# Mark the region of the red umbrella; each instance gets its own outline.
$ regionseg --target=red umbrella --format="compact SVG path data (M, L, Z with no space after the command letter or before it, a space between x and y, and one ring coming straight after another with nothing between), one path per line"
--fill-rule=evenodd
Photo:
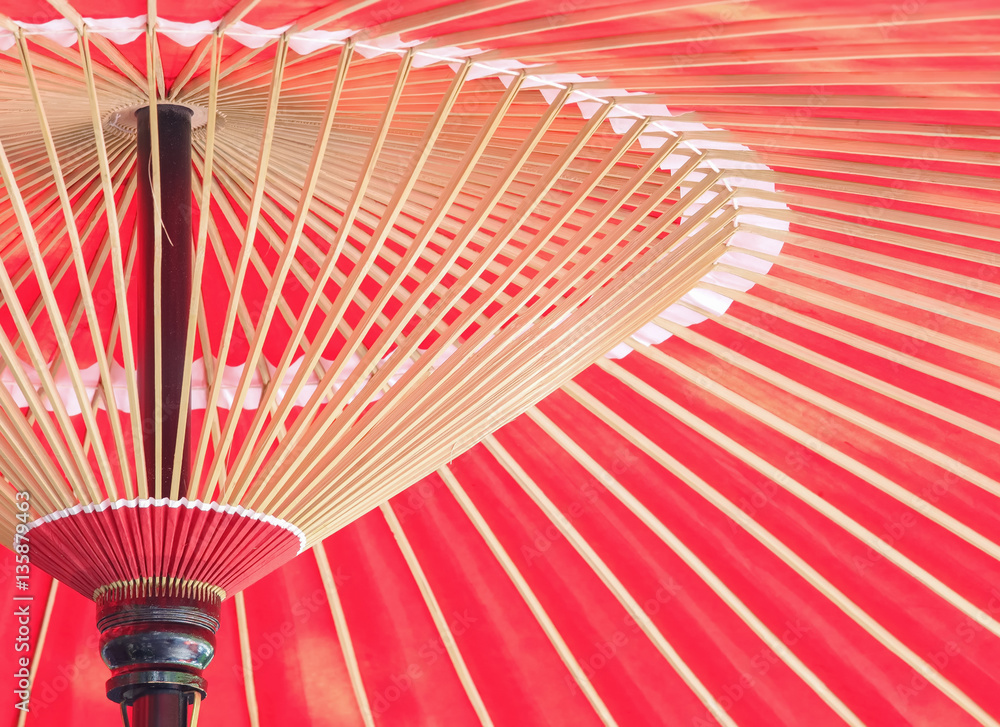
M996 375L995 70L988 44L997 13L983 4L806 10L778 3L669 3L575 6L553 17L532 3L393 8L390 3L280 8L251 3L219 8L2 7L4 228L2 419L7 538L13 543L23 500L31 561L99 603L111 698L136 703L131 720L144 725L169 698L204 694L200 672L214 648L243 658L237 674L215 665L205 709L228 721L243 690L251 725L294 701L303 721L603 723L799 724L802 715L856 724L993 722L995 616L992 604ZM231 624L212 645L219 603L335 530L316 566L299 563L220 607ZM186 656L125 657L145 638L164 650L183 621ZM331 701L315 701L315 683L290 676L307 665L327 670ZM52 720L65 700L56 673L26 676L52 688Z

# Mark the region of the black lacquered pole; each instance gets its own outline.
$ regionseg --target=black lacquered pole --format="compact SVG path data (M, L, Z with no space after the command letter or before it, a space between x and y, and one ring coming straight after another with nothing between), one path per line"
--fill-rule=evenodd
M155 225L153 201L153 172L151 156L150 111L146 108L137 110L138 180L137 260L138 282L138 383L147 481L152 495L155 478L157 458L155 443L156 428L160 429L162 440L161 460L163 491L160 496L166 496L173 474L175 445L181 416L186 420L186 431L190 425L190 410L180 411L192 274L192 176L191 109L178 105L158 104L159 168L162 225L160 282L161 298L159 309L155 307ZM181 493L185 492L189 477L189 446L185 443L180 475ZM162 373L162 405L158 408L155 383L157 367ZM157 317L160 325L162 345L159 358L155 346L155 321Z

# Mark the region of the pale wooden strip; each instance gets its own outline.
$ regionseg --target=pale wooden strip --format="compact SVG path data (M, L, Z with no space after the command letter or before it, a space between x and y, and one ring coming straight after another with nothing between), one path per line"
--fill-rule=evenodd
M722 326L827 372L834 374L851 383L936 417L954 426L984 438L988 441L1000 442L1000 430L986 423L864 372L736 317L724 315L719 316L696 304L682 301L682 305ZM682 326L661 317L656 320L656 324L676 334ZM712 353L739 366L735 356L731 356L719 347L712 347ZM696 333L695 338L688 341L699 347L709 344L708 338ZM686 331L677 335L686 337ZM739 362L748 360L740 356Z
M235 602L240 648L242 673L244 684L247 705L251 727L260 727L259 710L253 672L253 656L251 647L249 629L247 619L244 594L242 592L235 594Z
M469 497L451 470L446 465L439 468L438 473L486 543L497 560L509 577L550 641L579 688L593 708L604 725L611 727L617 724L609 710L534 592L485 519Z
M482 725L493 725L492 721L467 666L445 616L414 551L397 517L389 504L383 504L380 509L415 580L454 668Z
M1000 625L993 617L948 586L921 566L779 468L692 414L613 362L602 362L599 365L631 388L724 448L836 524L891 562L943 600L992 632L1000 636ZM910 495L897 498L927 517L937 522L974 546L979 548L994 558L1000 558L1000 546L953 517L947 515L922 498ZM642 348L641 353L649 355L648 349ZM899 486L895 486L893 491L903 490Z
M966 275L888 255L807 235L792 233L785 233L778 236L785 242L817 252L833 255L847 260L860 262L912 276L925 280L937 282L980 294L1000 298L1000 285L987 280L988 272L983 270L984 275L977 277ZM732 249L749 254L753 253L735 244ZM790 251L786 251L785 256L791 255Z
M326 512L321 511L317 500L305 506L305 514L288 516L312 529L312 517L332 529L339 518L359 515L378 502L371 482L386 482L379 496L384 497L430 472L544 396L621 340L622 332L635 330L686 291L706 272L735 228L730 227L733 211L704 224L727 197L717 194L718 200L706 206L664 239L659 236L683 210L684 205L675 205L609 261L600 263L597 273L563 299L559 284L546 292L560 299L534 335L523 336L516 323L534 319L552 304L543 298L529 313L479 348L476 336L465 343L476 352L468 357L450 357L432 376L419 378L418 396L406 400L397 417L378 424L379 436L367 436L352 452L353 464L348 472L338 471L340 494L326 500ZM326 482L342 453L334 452L311 472L313 482ZM351 510L344 511L341 501L364 481L368 492ZM372 410L355 429L359 433L368 433L374 418L385 416L386 409ZM658 261L647 270L629 263L648 246L649 259ZM365 452L382 447L398 452L398 458L368 458ZM607 253L598 247L591 251L590 264L580 266L580 276ZM399 382L391 387L382 402L399 391ZM540 363L547 362L545 377L537 374ZM434 357L428 351L419 360ZM699 195L691 193L688 203ZM489 330L476 333L487 337ZM550 365L558 359L560 367Z
M128 279L123 263L119 218L115 201L115 190L111 173L94 75L94 67L90 50L90 37L85 31L80 38L80 50L86 78L92 125L100 170L111 248L112 272L114 283L116 310L116 319L120 321L119 330L130 412L136 413L140 412L137 379L130 373L137 370L128 309ZM137 491L133 491L131 477L126 477L124 486L127 498L148 496L148 488L140 416L130 416ZM130 254L134 255L136 246L134 237Z
M945 70L924 70L920 72L887 70L865 71L859 70L845 71L814 71L728 74L724 75L697 74L683 75L671 75L662 71L638 75L616 75L609 79L591 84L587 88L654 88L658 94L678 89L736 89L744 87L811 87L831 93L828 89L840 86L916 86L923 90L928 86L945 86L949 87L965 85L988 85L997 83L998 75L993 71L978 71L967 69L949 69Z
M356 298L360 282L373 268L374 257L382 251L390 232L434 145L464 84L470 66L467 62L458 70L452 83L442 99L435 117L425 132L420 144L422 150L412 162L408 180L396 186L385 212L380 218L362 256L340 288L349 297ZM398 284L410 267L403 262L383 284L377 299L367 304L364 318L345 338L345 344L335 361L321 377L323 382L336 378L345 365L360 349L364 338L373 323L384 311L386 300L397 291ZM283 378L292 355L299 342L303 325L311 317L313 310L311 306L305 308L292 337L287 345L276 375ZM234 476L239 477L252 454L252 447L264 423L261 418L256 417L250 433L233 467ZM305 382L305 376L297 376L285 393L280 409L282 418L286 417L290 402L296 400ZM364 352L364 359L381 358L382 352ZM259 447L252 471L256 471L263 453ZM273 401L276 390L267 392L267 401ZM317 357L318 350L307 357L311 364ZM384 329L389 329L389 321L380 322ZM413 246L412 250L418 250L420 246ZM342 306L343 302L338 300L337 305Z
M511 160L505 172L489 190L448 246L444 255L414 293L410 295L397 315L395 327L386 329L366 361L357 367L323 412L308 441L315 441L322 431L331 443L335 442L353 417L352 413L372 398L383 382L389 379L409 357L413 355L420 340L466 292L471 282L497 254L512 232L527 218L535 204L536 197L526 199L505 222L494 238L448 290L432 311L404 341L397 342L397 349L390 361L385 363L367 384L368 396L355 398L345 415L329 429L323 428L323 421L330 422L348 398L378 362L376 356L381 357L432 287L441 281L463 250L471 234L487 216L568 97L570 89L566 89L539 120L531 134ZM576 144L569 144L564 158L554 165L548 178L533 191L539 197L547 191L578 147L595 132L604 115L577 137ZM347 358L341 354L337 363L327 374L330 380L339 373ZM446 347L456 336L461 324L452 326L456 333L448 337L448 342L435 344L438 349ZM318 390L313 399L323 392Z
M250 374L261 356L267 332L282 292L284 282L291 267L305 227L307 215L315 193L327 147L329 136L337 111L337 107L353 53L353 48L349 43L342 51L337 71L324 112L324 117L315 140L308 168L291 228L270 283L262 311L250 340L249 356L236 390L230 412L241 410L250 384ZM284 374L312 313L312 309L300 316L300 322L285 349L282 360L266 396L261 398L255 418L254 433L259 430L263 412L269 412L274 401L274 393L284 378ZM223 430L223 437L215 454L216 468L209 475L207 484L210 489L217 477L218 468L229 465L227 455L232 443L239 417L230 415ZM239 486L239 465L235 469L231 468L230 491L223 493L223 502L240 501L249 483ZM410 67L409 57L401 67L394 98L399 99Z
M270 156L275 122L284 68L287 57L287 36L283 36L278 45L273 65L267 110L267 120L261 144L255 176L253 197L237 266L237 273L226 315L221 339L219 357L220 365L224 365L227 358L238 307L242 299L242 289L251 250L253 251ZM211 425L219 416L218 406L222 377L216 377L206 402L205 421L192 468L192 481L201 483ZM211 485L206 483L207 490L211 492ZM218 479L218 470L214 469L215 473Z
M539 340L524 339L530 345L505 348L504 376L480 377L475 386L462 385L459 398L447 397L448 411L431 413L438 417L429 424L406 420L394 429L396 440L388 446L399 454L396 458L358 459L349 480L341 474L340 494L334 499L327 496L325 511L315 502L308 506L305 515L294 515L308 533L326 532L350 521L406 485L427 475L458 452L462 451L556 388L569 372L582 369L621 338L618 330L639 328L646 310L660 308L675 295L704 274L719 245L724 244L726 236L713 233L703 247L697 245L689 254L702 261L706 268L692 264L685 255L676 264L667 264L652 277L644 299L628 297L620 290L615 294L601 296L609 299L608 305L617 311L630 310L630 314L621 317L621 326L594 336L597 324L586 312L565 317L555 310L551 317L567 322L550 330ZM557 354L564 368L551 370L544 377L537 374L538 362ZM416 407L410 402L402 412L407 417ZM433 408L443 396L429 394ZM415 427L424 434L415 438L408 432ZM486 383L491 383L492 388L482 393L478 391ZM663 297L650 296L650 290L660 290ZM368 483L361 492L354 491L362 481ZM682 265L692 265L684 273L677 272ZM371 482L381 483L373 488Z
M895 209L891 205L865 204L816 194L786 190L775 192L748 188L741 191L740 197L773 203L782 202L788 205L808 209L810 213L821 212L831 213L879 222L891 223L923 230L929 230L995 242L1000 242L1000 233L993 226ZM941 244L942 249L955 250L952 256L961 258L976 249L962 244ZM1000 262L1000 257L994 255L989 259L995 264ZM821 222L810 215L810 221Z
M153 308L155 312L153 317L154 355L154 412L141 411L142 418L153 421L154 453L154 468L153 497L160 498L164 496L163 464L165 460L161 414L163 410L163 371L160 363L163 359L162 319L158 314L162 306L163 284L161 279L162 269L162 209L161 164L159 143L157 78L161 76L161 68L158 45L154 31L156 18L155 0L148 0L146 38L146 86L149 114L150 154L150 170L136 170L140 174L149 174L151 183L153 222Z
M54 577L51 581L41 622L39 626L37 640L31 654L31 663L29 669L29 691L34 685L34 681L43 656L59 583ZM17 727L24 727L30 710L19 710L17 722Z
M882 59L910 59L910 62L957 58L984 58L1000 55L1000 49L991 43L973 41L953 42L936 39L930 41L875 43L848 45L832 44L806 48L769 47L723 52L712 52L689 54L657 55L648 53L623 57L596 54L575 58L573 65L576 72L583 74L607 74L621 72L636 72L680 68L729 67L755 65L818 63L830 61L850 61ZM564 70L559 64L548 64L532 70L539 74L555 73Z
M426 238L444 216L492 135L497 129L519 90L523 81L523 75L508 86L507 92L495 108L489 122L482 128L475 144L469 149L463 162L457 169L445 194L440 197L434 210L424 221L414 247L421 247L426 244ZM304 428L299 424L307 420L300 414L286 442L289 447L295 445L298 434ZM337 243L324 263L324 269L332 266L334 252L343 245L342 234L337 236ZM307 406L310 413L318 407L319 398L314 396ZM321 385L326 389L332 382L332 377L325 377ZM310 352L311 359L318 356L319 351ZM265 432L265 443L269 446L268 436L271 432ZM460 240L451 246L465 242ZM325 345L326 336L322 336ZM267 471L262 479L267 478Z
M169 100L176 100L200 65L206 53L217 52L217 48L222 45L222 37L227 27L242 20L261 0L240 0L228 10L211 36L200 41L191 53L173 82L169 96ZM216 80L212 81L212 72L210 68L208 85L210 90L212 85L218 83L218 71L216 71Z
M119 470L124 484L131 481L121 423L111 386L111 374L99 323L91 285L73 209L40 92L35 77L31 56L23 35L19 33L18 40L19 53L34 103L54 182L63 212L80 289L80 294L91 334L91 341L97 360L119 462ZM94 449L105 487L111 500L118 499L118 490L103 439L97 433L97 422L89 406L81 401L81 408L88 432L94 433ZM64 331L60 340L60 355L73 379L80 377L80 370L72 346L72 336ZM52 326L58 333L65 326L57 306L47 306ZM47 274L43 264L36 268L41 288L52 287L49 280L41 281Z
M915 160L907 166L900 164L891 168L902 177L935 184L948 183L938 180L938 173L945 179L956 178L955 172L938 172L936 168L944 162L992 166L1000 165L1000 153L963 149L944 144L932 146L848 138L835 138L782 132L730 131L716 129L689 133L692 140L735 141L760 150L755 152L722 151L717 154L723 158L756 155L756 161L774 166L782 166L773 159L788 156L787 151L828 153L832 152L864 158L864 161L830 159L814 154L796 164L843 167L855 174L862 174L866 166L877 170L881 165L871 164L868 158L878 156L900 160ZM992 187L998 183L995 178L987 178L986 184ZM926 171L934 168L933 176Z
M913 322L839 297L818 291L803 285L784 280L776 276L754 274L742 269L733 268L734 273L758 285L799 299L911 337L916 340L928 343L991 365L996 365L997 353L984 347Z
M32 410L74 491L83 490L80 494L90 498L91 503L104 500L96 477L83 453L78 437L53 380L46 361L31 331L30 326L14 290L5 265L0 264L0 293L8 302L8 307L34 368L42 380L42 388L51 403L62 434L56 430L37 394L24 372L19 358L5 335L0 336L0 346L5 363L10 369L23 393L29 400ZM69 349L65 329L60 326L61 317L45 273L44 261L40 260L37 240L4 147L0 141L0 173L7 187L38 278L55 331L60 337L60 347ZM87 408L88 401L77 370L73 383L81 408ZM63 446L64 441L69 446L70 454Z
M953 370L919 358L859 335L847 330L748 293L703 282L698 286L729 297L735 301L751 307L767 316L772 316L870 354L881 357L887 361L912 369L983 396L1000 401L1000 388Z
M636 497L550 419L535 407L526 411L527 416L537 424L648 527L701 578L726 605L834 711L848 724L860 727L864 724L843 702L751 609L678 537Z
M334 22L343 16L376 4L382 0L336 0L298 19L288 31L278 41L270 40L257 49L242 48L228 56L220 77L226 78L245 68L253 58L271 48L275 42L285 42L289 35L310 31ZM178 93L178 97L182 102L196 97L202 93L208 81L202 76L187 83Z
M379 23L377 17L373 18L374 27L366 28L368 35L372 30L379 37L383 37L418 31L427 27L454 21L505 8L518 3L523 0L481 0L474 3L452 3L421 12L406 15ZM433 47L437 44L432 41L421 45Z
M102 36L94 34L93 42L111 62L116 70L134 84L134 90L143 91L146 87L146 80L142 74L118 48L115 44ZM46 0L49 4L71 22L78 32L83 33L85 29L85 24L79 12L66 0ZM48 42L47 47L52 50L61 49L56 43ZM108 73L111 78L119 74Z
M556 506L520 466L516 460L489 434L483 441L484 446L524 490L608 588L624 609L683 680L720 724L735 727L736 724L703 683L676 651L638 602L615 575L611 569Z
M997 255L990 251L987 244L982 249L941 241L919 235L837 219L800 210L795 211L775 209L761 210L762 216L830 232L882 242L906 248L943 255L983 265L997 266Z
M750 358L718 344L693 330L662 319L657 324L667 327L671 332L694 346L783 390L833 415L862 428L879 437L981 488L994 496L1000 496L1000 483L969 465L868 415L861 412L759 363ZM668 357L656 348L643 346L643 351L653 359L665 366L681 365L675 362L666 363Z
M739 525L828 599L887 649L972 716L983 724L998 727L1000 723L962 691L831 583L794 551L778 539L741 509L638 431L618 415L572 381L563 390L621 435Z
M895 120L882 120L804 116L787 117L767 114L704 111L699 113L680 114L670 117L672 121L699 121L714 129L732 131L735 138L745 129L760 129L777 137L791 133L811 135L815 132L831 132L847 134L879 134L909 136L925 136L937 139L997 139L998 131L992 126L952 125L907 122ZM768 170L740 170L755 174L785 174ZM920 74L906 72L910 79L920 78ZM817 182L835 182L839 180L815 178Z
M193 706L191 716L191 722L190 727L198 727L202 700L201 693L196 690L193 694Z
M770 151L776 139L772 136L763 141L763 147L753 151L715 151L712 158L740 163L763 164L797 170L839 174L855 177L881 179L912 183L920 186L929 185L970 189L981 189L1000 191L1000 179L978 174L962 174L939 170L940 164L931 165L926 147L914 147L922 152L912 157L903 146L897 145L886 149L882 155L900 159L901 163L895 165L885 164L875 164L867 160L870 152L863 149L866 142L852 140L844 148L836 147L837 154L850 154L866 157L865 161L849 159L830 159L824 156L795 152ZM948 161L948 149L939 152L935 149L931 157L937 161ZM830 146L824 138L817 150L830 151ZM916 163L901 161L909 158L921 160ZM934 174L928 174L929 167L934 169Z
M553 12L558 11L558 15L547 14L534 19L516 22L493 23L477 28L449 33L433 37L421 45L421 49L454 46L467 47L507 38L513 38L551 30L569 28L592 24L613 22L655 14L691 10L707 9L729 0L654 0L646 2L584 9L577 5L553 7Z
M201 307L202 283L206 255L209 222L213 216L211 205L214 156L217 125L217 101L219 86L219 70L221 65L222 42L217 34L211 37L207 46L210 52L210 74L208 112L202 185L199 199L199 222L195 240L195 259L191 282L191 296L185 342L184 368L179 409L182 413L190 410L191 374L193 365L198 311ZM178 419L169 498L177 500L180 496L180 479L183 457L190 449L188 417L181 415ZM198 499L199 481L192 477L187 484L186 497ZM202 355L210 357L210 352ZM203 341L203 349L207 342Z
M342 650L355 698L365 727L374 727L374 717L366 694L350 632L337 590L334 577L322 543L318 543L311 550L315 557L333 619L335 631Z
M516 368L523 370L533 358L514 359L523 349L544 340L541 330L536 336L522 336L515 345L505 345L505 341L514 340L552 304L559 308L544 319L543 330L551 324L556 331L561 312L569 316L567 327L559 330L563 334L548 338L544 345L559 348L558 341L578 326L582 326L589 314L576 308L580 303L595 292L678 217L682 214L686 204L674 205L629 244L623 253L605 266L600 276L594 276L567 298L560 298L574 281L582 280L584 275L662 200L654 197L634 212L632 222L618 227L614 236L606 238L588 254L589 264L577 266L572 274L547 290L531 309L530 314L521 316L492 340L488 338L507 317L521 305L521 300L510 301L507 315L494 317L489 328L481 329L464 344L474 351L482 347L473 365L468 358L452 356L429 378L424 372L461 330L457 324L453 325L448 336L439 338L404 375L403 379L392 386L367 418L368 422L349 431L352 440L357 440L378 425L384 435L390 432L406 441L421 429L424 433L417 438L426 442L426 424L418 430L420 420L435 413L445 421L462 421L459 412L468 417L469 412L485 405L485 401L474 393L486 382L492 382L495 392L503 386L504 377L489 373L492 356L502 355L501 361L515 362L509 374L514 381ZM420 417L394 424L388 417L393 411L389 404L406 400L402 397L412 388L423 384L425 377L430 387L422 386L421 398L425 403L417 410L412 399L404 411L421 411ZM334 450L336 442L325 444L322 451L331 450L322 474L314 472L311 477L327 478L350 447L350 439ZM683 236L707 219L726 198L717 195L719 201L707 205L673 234ZM363 459L381 439L371 437L362 452L354 452L354 456ZM604 291L606 296L622 293L625 281ZM522 293L528 295L544 283L543 275L531 287ZM348 420L353 419L352 408L361 404L358 396L348 410ZM711 186L715 180L710 178L702 184L701 192ZM697 188L687 200L687 205L698 196ZM630 325L624 317L619 324L623 330ZM447 413L438 410L446 404L453 410ZM541 360L547 360L541 349L535 353ZM724 216L716 224L724 225L730 220ZM715 231L710 225L703 233L709 235ZM448 390L453 380L459 388ZM439 431L440 427L431 426L431 431ZM670 245L659 240L665 248ZM305 477L305 470L297 476ZM470 389L469 382L477 384Z
M672 30L663 30L590 38L571 39L523 45L512 44L502 49L483 54L478 60L487 61L504 58L538 59L573 53L587 54L653 45L660 46L669 44L702 43L707 32L702 24ZM817 13L804 16L800 14L726 23L716 26L711 36L713 41L787 34L797 35L838 30L842 31L869 28L876 29L888 21L884 15L825 15ZM999 16L996 10L969 10L959 8L935 12L928 11L891 18L894 27L917 25L931 25L964 21L994 20Z
M869 293L930 313L995 332L1000 333L1000 314L993 316L933 297L841 269L788 254L775 256L760 252L741 249L744 254L749 254L772 263L810 276L817 279L827 281L859 291ZM727 264L720 264L720 269L738 275L740 269Z

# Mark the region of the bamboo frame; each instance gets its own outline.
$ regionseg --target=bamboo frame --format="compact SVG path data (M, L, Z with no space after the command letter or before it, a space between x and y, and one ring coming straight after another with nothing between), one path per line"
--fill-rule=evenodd
M862 628L973 717L985 724L995 725L1000 724L966 694L853 601L804 559L709 484L688 469L588 392L572 382L563 390L686 485L699 494L767 548L840 609Z
M549 18L484 25L370 59L358 57L367 35L299 57L287 50L294 33L325 27L373 3L347 0L317 11L262 48L223 55L225 30L253 10L256 0L241 0L190 54L169 90L160 58L155 2L149 6L145 70L133 67L109 41L91 32L69 2L53 1L79 34L79 49L64 49L1 18L18 36L16 49L0 55L0 100L17 106L0 145L4 183L0 209L1 253L19 265L0 274L0 293L16 325L0 339L0 358L28 406L0 386L0 467L39 493L36 514L123 497L186 497L248 507L295 522L313 542L369 510L490 433L649 321L695 346L996 495L1000 485L988 474L659 316L710 270L760 284L760 296L701 282L701 287L997 402L1000 388L962 368L899 350L762 297L772 292L930 342L985 365L995 365L996 350L983 335L1000 330L996 315L851 270L851 260L996 299L1000 286L972 271L995 268L997 204L983 195L1000 189L985 170L1000 164L989 123L942 123L939 111L994 110L990 73L950 71L949 60L996 51L977 43L870 42L878 23L870 16L738 18L720 25L716 39L740 39L744 52L673 52L699 40L700 27L592 38L603 23L665 11L712 9L716 0L664 0L569 11L561 28L580 28L577 40L549 40ZM192 483L146 481L135 376L125 374L130 422L117 409L112 371L119 347L126 373L135 369L128 296L132 248L121 231L134 206L121 182L130 171L129 138L104 126L108 109L167 100L208 107L208 124L195 138L199 223L185 355L184 401L208 393L205 423L195 447ZM733 317L721 316L720 325L989 441L1000 436L997 427ZM809 447L994 558L995 542L870 468L759 407L752 416ZM456 3L384 23L379 32L417 36L510 0L476 4ZM614 722L552 624L519 584L518 588L601 720ZM417 54L503 39L505 48L459 60L457 74L443 63L416 69ZM997 16L995 12L948 8L907 16L901 24L938 28ZM967 615L980 612L892 550L885 557ZM715 261L727 250L796 272L795 282ZM800 33L856 32L859 39L838 47L780 48ZM492 62L510 57L548 65L504 72L506 88L495 78L468 80ZM791 244L777 256L726 241L739 231ZM373 719L367 703L348 635L341 645L366 724ZM81 341L88 332L99 372L96 388L83 378ZM628 107L648 103L693 109L678 116L646 117ZM97 291L114 291L110 337L101 329ZM68 379L86 425L81 440L61 389ZM208 284L227 286L226 311L205 310ZM875 309L866 293L910 306L915 317ZM611 78L562 82L540 77L559 72L610 74ZM39 336L48 317L60 338L57 356ZM837 711L836 698L798 666L793 668ZM629 130L612 134L609 121L622 112L636 120ZM208 390L196 393L190 379L201 357ZM938 316L964 326L969 336L934 329ZM236 377L228 354L245 343L248 352ZM37 272L45 294L20 306ZM854 535L876 547L869 534L825 508ZM844 70L813 72L807 64L843 60ZM644 93L597 99L623 83ZM870 203L888 190L892 204L874 216ZM920 72L903 74L890 60L920 62ZM59 295L75 283L80 287L68 308ZM600 104L587 119L573 100ZM746 187L746 180L780 186L777 192ZM125 454L130 446L138 459L134 480ZM331 611L339 620L336 589L328 586ZM670 126L690 122L707 128L678 132ZM823 280L838 283L840 295L823 292ZM25 351L41 383L24 371ZM720 391L734 408L752 405ZM641 146L658 137L667 143L655 150ZM716 149L721 141L758 147ZM824 254L823 263L807 259L802 250ZM800 91L822 85L818 100ZM633 345L666 367L658 353Z

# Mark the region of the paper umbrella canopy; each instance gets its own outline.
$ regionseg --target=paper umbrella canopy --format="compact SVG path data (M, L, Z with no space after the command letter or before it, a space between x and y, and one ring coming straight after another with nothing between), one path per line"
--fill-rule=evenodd
M12 653L10 724L237 725L1000 725L1000 507L1000 231L1000 8L994 2L739 0L492 0L180 2L0 0L0 534L6 547L4 638Z

